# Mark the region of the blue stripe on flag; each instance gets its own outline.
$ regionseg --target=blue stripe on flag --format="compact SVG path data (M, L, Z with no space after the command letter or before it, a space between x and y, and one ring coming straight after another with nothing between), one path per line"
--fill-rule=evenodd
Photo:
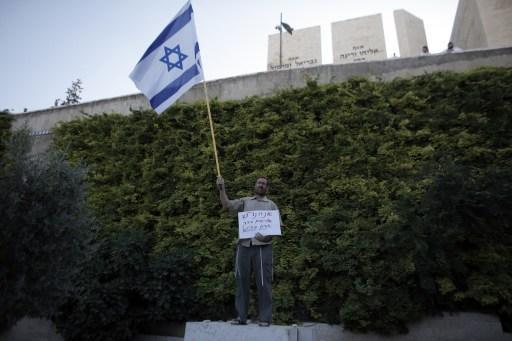
M195 50L195 57L196 61L200 68L202 68L201 61L197 59L197 56L200 51L198 42L196 42L194 50Z
M190 22L192 16L193 10L191 4L181 15L177 17L170 23L167 26L150 46L146 51L138 63L150 54L156 49L160 47L162 44L186 25Z
M195 64L184 72L181 76L177 78L168 85L157 94L151 98L150 103L152 108L156 108L165 101L172 96L181 89L183 85L184 85L188 82L193 78L199 74L199 70Z

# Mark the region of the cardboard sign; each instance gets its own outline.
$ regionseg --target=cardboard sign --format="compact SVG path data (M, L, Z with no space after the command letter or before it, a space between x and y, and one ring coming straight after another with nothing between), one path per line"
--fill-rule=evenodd
M258 232L264 236L271 235L281 235L280 220L279 210L259 210L255 211L238 212L239 232L239 239L253 238Z

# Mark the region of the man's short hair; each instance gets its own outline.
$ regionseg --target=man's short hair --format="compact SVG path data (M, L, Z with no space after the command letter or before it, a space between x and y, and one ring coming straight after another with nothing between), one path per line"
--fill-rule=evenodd
M256 178L256 182L258 179L265 179L267 183L267 187L269 187L270 183L270 181L268 177L264 176L259 176Z

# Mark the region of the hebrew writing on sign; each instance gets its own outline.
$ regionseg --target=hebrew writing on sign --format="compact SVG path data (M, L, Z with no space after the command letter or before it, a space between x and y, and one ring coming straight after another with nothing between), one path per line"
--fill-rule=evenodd
M260 210L256 211L238 212L239 232L239 239L253 238L258 232L263 235L281 235L280 220L279 210Z
M313 27L294 30L292 36L284 31L281 36L279 33L269 36L268 45L268 50L267 71L273 71L318 66L322 64L321 51L321 43L320 26Z
M333 47L333 64L342 64L378 60L382 60L387 58L383 25L381 14L368 16L336 22L331 24Z

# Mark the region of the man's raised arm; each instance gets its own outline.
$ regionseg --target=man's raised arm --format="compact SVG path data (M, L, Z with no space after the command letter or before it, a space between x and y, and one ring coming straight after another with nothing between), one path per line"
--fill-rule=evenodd
M219 191L220 200L224 209L228 209L228 206L229 200L227 195L225 189L224 179L220 176L218 176L216 181L217 187Z

